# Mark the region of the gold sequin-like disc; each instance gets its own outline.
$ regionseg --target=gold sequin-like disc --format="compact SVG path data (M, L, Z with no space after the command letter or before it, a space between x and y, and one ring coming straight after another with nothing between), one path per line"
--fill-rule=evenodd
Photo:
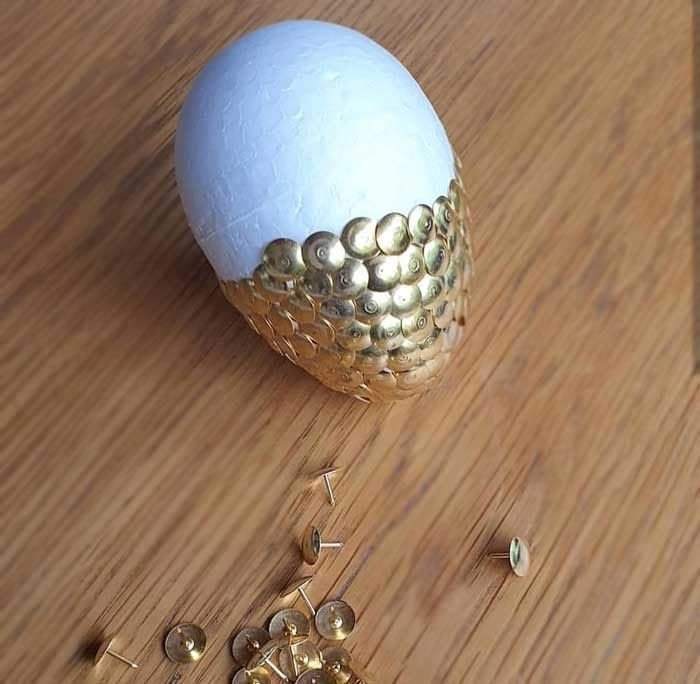
M449 372L451 358L470 313L469 301L474 271L470 233L471 215L458 172L444 194L428 204L418 204L406 216L395 212L378 219L359 217L349 221L338 236L325 230L312 234L301 244L284 237L268 243L252 278L220 283L225 296L243 315L252 329L266 340L272 349L301 367L330 388L365 401L395 400L420 394L433 387L439 374Z
M323 670L317 669L315 670L309 670L305 672L296 680L297 684L335 684L335 679L329 674Z
M343 601L338 600L328 602L319 608L315 617L315 622L318 633L324 638L331 641L340 641L346 639L354 630L356 619L354 611L349 604Z

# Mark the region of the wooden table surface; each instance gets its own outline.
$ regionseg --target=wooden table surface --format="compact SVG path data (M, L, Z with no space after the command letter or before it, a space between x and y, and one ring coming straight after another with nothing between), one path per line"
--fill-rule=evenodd
M183 682L227 682L234 671L230 637L243 624L260 624L280 606L275 594L302 570L294 538L312 521L347 547L321 561L309 593L315 600L340 596L353 605L360 620L346 647L382 684L450 682L699 682L700 672L700 398L692 367L692 9L686 1L454 0L447 2L187 2L68 2L3 3L0 32L3 47L0 176L2 375L0 490L0 682L167 682L176 669L163 655L166 628L184 619L205 626L210 643L203 661L185 671ZM476 217L477 287L471 324L454 373L434 395L393 405L368 406L330 392L262 345L225 301L186 223L174 183L172 139L183 96L203 63L230 40L255 27L289 17L323 18L359 28L394 52L423 84L462 159ZM532 574L519 580L484 554L517 533L535 547ZM109 632L142 667L133 671L113 661L94 671L88 658L95 640ZM307 482L310 473L329 463L345 466L335 510Z

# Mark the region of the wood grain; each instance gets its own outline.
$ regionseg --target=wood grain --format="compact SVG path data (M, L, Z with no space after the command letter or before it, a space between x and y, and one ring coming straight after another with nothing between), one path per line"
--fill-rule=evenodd
M260 623L277 608L276 591L301 570L294 540L310 520L347 545L321 562L310 593L316 600L341 596L356 608L360 623L346 646L382 682L700 682L700 398L693 370L691 243L692 177L691 13L689 3L612 0L389 2L173 2L69 2L4 2L1 17L0 205L2 292L2 378L0 488L0 682L166 682L175 668L163 657L162 640L167 627L184 618L204 625L210 638L208 654L186 674L185 682L226 682L234 671L229 638L244 623ZM390 406L365 406L326 390L262 345L226 303L186 224L173 181L172 142L179 106L200 66L226 43L253 27L288 17L324 18L359 28L397 54L425 87L463 160L478 223L475 313L456 373L435 395ZM517 533L534 543L533 573L520 581L483 555ZM137 672L111 662L96 673L85 656L96 637L118 631L120 648L142 664ZM330 462L346 466L335 510L306 485L308 474Z

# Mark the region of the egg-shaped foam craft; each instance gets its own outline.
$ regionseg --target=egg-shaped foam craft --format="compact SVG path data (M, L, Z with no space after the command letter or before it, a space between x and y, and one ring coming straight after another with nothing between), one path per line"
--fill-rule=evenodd
M448 369L467 317L473 269L469 211L457 160L442 124L420 86L399 61L377 43L353 29L319 21L286 21L253 31L225 47L201 70L183 104L174 141L178 190L192 231L219 279L223 293L250 325L272 348L330 388L366 401L399 399L428 391Z

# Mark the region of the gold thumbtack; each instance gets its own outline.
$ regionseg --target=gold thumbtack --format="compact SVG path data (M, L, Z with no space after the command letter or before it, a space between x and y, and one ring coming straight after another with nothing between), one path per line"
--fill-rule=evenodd
M285 641L291 636L301 636L308 638L310 631L310 626L308 618L302 612L292 609L285 609L275 614L270 621L269 631L272 639L280 641Z
M324 542L321 538L320 531L314 525L309 525L304 534L301 543L301 549L303 558L305 562L311 565L315 564L318 560L322 549L327 548L343 548L343 542Z
M280 593L280 597L284 599L298 592L310 610L312 616L316 616L316 610L309 598L306 592L306 588L314 578L310 577L305 577L296 580Z
M231 649L234 660L241 665L245 666L253 655L260 649L262 645L270 641L270 636L267 630L256 627L245 627L239 631L233 640Z
M320 650L313 644L309 640L296 646L290 646L280 652L280 666L292 679L297 680L299 676L308 670L314 670L322 668L322 659Z
M305 672L296 680L297 684L335 684L335 679L325 671L320 669L313 669Z
M232 684L271 684L271 676L267 669L263 667L259 667L253 670L244 667L235 674L232 680Z
M206 634L202 628L192 623L183 623L176 626L170 630L166 637L164 646L167 657L172 661L182 664L187 664L198 661L202 656L206 647Z
M315 479L322 478L325 485L330 505L335 506L336 501L331 482L331 476L342 469L338 467L328 467L315 474Z
M337 600L326 603L320 607L315 616L315 622L318 633L327 640L334 641L340 641L346 639L352 632L355 626L356 621L356 617L354 612L350 605L343 601Z
M329 647L322 650L323 669L333 676L335 681L339 684L346 684L354 675L351 665L351 656L346 650L340 647Z
M280 642L286 642L286 647L280 653L280 662L282 669L289 673L295 680L302 670L298 666L298 659L294 656L301 653L296 644L300 644L308 638L310 633L310 626L308 618L298 610L288 609L277 612L271 619L269 630L272 638ZM292 665L287 667L284 665ZM309 669L308 665L305 669Z
M511 541L508 552L489 553L488 557L494 559L508 559L512 570L517 576L522 577L526 576L529 570L531 554L528 544L523 540L515 536Z
M120 654L112 650L111 647L115 639L115 635L110 635L100 644L94 658L93 666L98 666L108 654L113 657L128 665L132 668L138 668L138 664L132 661Z
M246 669L251 670L255 670L261 667L270 670L284 681L288 683L289 677L275 665L272 659L275 654L282 648L283 642L272 640L262 646L252 657L248 663ZM293 646L303 641L306 637L289 637L289 645Z

